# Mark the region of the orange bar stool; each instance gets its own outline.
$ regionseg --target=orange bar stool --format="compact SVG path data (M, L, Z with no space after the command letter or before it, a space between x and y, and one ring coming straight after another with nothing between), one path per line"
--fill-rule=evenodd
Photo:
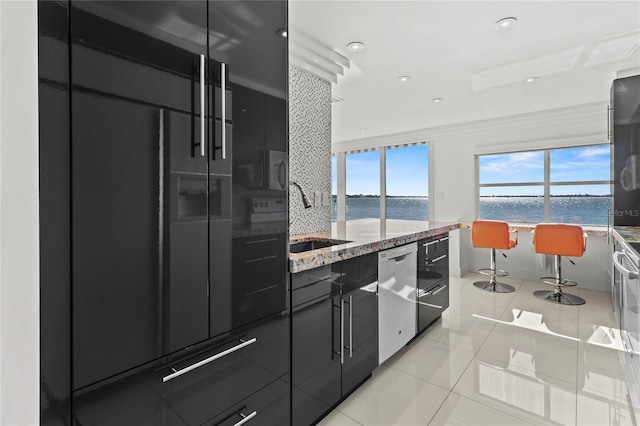
M516 246L517 242L517 230L510 231L508 223L501 221L477 220L472 223L472 246L478 248L491 248L491 261L490 268L486 268L478 270L479 273L490 276L490 281L479 281L472 283L476 287L488 291L499 293L509 293L515 291L514 287L504 283L496 282L496 278L507 276L508 272L496 269L496 250L508 250ZM506 257L504 253L501 254Z
M581 305L585 303L585 300L575 295L563 293L561 288L578 285L575 281L570 281L562 278L561 263L561 256L574 257L581 257L586 249L586 235L581 227L577 225L559 224L537 224L533 232L533 243L536 253L554 255L555 259L555 277L541 277L543 283L556 286L554 291L542 290L534 292L534 296L540 299L555 303L567 305Z

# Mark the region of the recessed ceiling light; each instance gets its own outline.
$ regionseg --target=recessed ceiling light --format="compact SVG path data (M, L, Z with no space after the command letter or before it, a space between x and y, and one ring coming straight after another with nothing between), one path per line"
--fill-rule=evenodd
M532 83L538 80L538 77L530 77L525 80L528 83Z
M399 76L398 75L397 80L401 82L406 82L411 79L411 76L405 75L401 76Z
M495 28L500 29L506 29L512 27L517 21L518 20L514 17L506 17L497 21L494 25Z
M365 132L366 130L366 128L360 128L361 133L362 132Z
M443 101L443 98L437 97L438 98L434 98L431 100L435 103L439 103L439 102Z
M279 29L276 32L277 35L283 38L287 38L288 37L288 33L287 29L283 28Z
M347 46L348 50L355 52L363 50L365 46L364 45L362 42L354 41L355 42L350 42Z

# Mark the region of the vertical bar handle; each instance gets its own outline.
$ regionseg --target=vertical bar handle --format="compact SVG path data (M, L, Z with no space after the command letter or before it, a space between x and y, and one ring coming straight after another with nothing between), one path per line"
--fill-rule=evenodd
M205 112L205 56L200 54L200 113L201 117L200 124L200 153L203 158L205 155L205 121L206 117Z
M243 419L233 425L234 426L239 426L249 421L258 414L257 411L253 411L252 413L248 415L244 415L242 412L238 412L238 413L242 418Z
M349 307L350 311L349 316L350 325L349 323L350 333L350 338L349 349L351 359L353 356L353 308L352 295L350 295L349 298Z
M341 323L340 327L341 349L341 364L344 364L344 354L345 350L344 345L344 299L341 299L340 307Z
M221 62L221 117L222 127L221 131L222 145L222 159L225 160L226 158L226 64Z

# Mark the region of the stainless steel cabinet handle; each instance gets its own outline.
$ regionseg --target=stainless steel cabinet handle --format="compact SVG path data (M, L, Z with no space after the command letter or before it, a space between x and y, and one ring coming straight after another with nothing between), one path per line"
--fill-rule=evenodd
M222 159L225 160L226 158L226 64L221 62L221 120L222 124L221 128L222 148Z
M622 343L625 350L632 358L634 355L633 351L632 351L628 348L624 339L622 339Z
M255 411L247 415L242 414L244 413L238 412L238 413L242 418L243 419L233 425L234 426L238 426L242 425L247 422L257 415L257 411Z
M201 136L200 141L200 153L203 158L205 155L205 122L206 118L205 111L205 56L200 54L200 132Z
M423 302L418 301L419 304L430 307L438 309L443 309L443 306L436 305Z
M341 321L340 326L341 349L340 353L341 357L341 364L344 364L344 333L344 299L341 299L340 308Z
M613 254L613 262L617 270L618 270L630 280L632 279L636 279L640 276L636 270L635 272L628 269L623 266L620 260L621 257L626 257L629 262L632 262L624 252L618 251Z
M245 245L259 244L269 242L277 241L277 238L272 238L268 239L264 239L260 240L248 241L244 242Z
M351 359L353 356L353 308L352 295L350 295L349 298L349 306L350 310L349 317L350 325L349 323L350 333L350 341L349 345L350 357Z
M439 289L432 293L432 295L435 295L447 288L447 286L443 286L439 288Z
M278 257L277 255L269 255L271 256L267 256L253 259L245 260L244 263L250 263L262 261L272 259L274 259Z
M166 382L182 375L202 366L225 356L229 354L254 343L257 341L257 338L253 338L246 341L242 341L242 343L224 351L205 359L180 370L174 372L164 377L163 378L163 382Z
M443 259L447 257L446 253L445 255L443 255L435 259L430 260L429 262L433 263Z
M440 242L449 240L452 237L448 236L443 238L435 240L434 240L430 242L423 244L424 247L426 247L437 243Z

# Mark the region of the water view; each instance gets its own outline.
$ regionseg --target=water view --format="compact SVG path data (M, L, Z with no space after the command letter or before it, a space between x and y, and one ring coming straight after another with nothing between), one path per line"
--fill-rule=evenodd
M573 223L588 225L607 225L607 211L611 209L611 199L607 196L552 196L550 203L550 222ZM515 222L536 223L544 221L544 197L496 197L480 197L480 218ZM421 220L428 220L428 197L387 197L387 218L394 219ZM367 218L376 218L380 216L380 201L378 196L347 196L347 220ZM336 220L335 208L332 208L332 220Z

